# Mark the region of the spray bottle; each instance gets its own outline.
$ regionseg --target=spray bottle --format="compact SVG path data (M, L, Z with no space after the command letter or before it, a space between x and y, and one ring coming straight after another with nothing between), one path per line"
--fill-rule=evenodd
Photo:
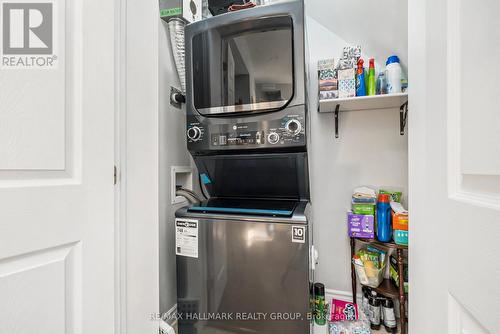
M326 315L325 292L325 288L323 284L321 283L315 283L314 285L315 301L315 323L320 326L322 326L326 324Z
M374 58L370 58L369 63L369 67L367 85L366 90L367 88L367 95L375 95L376 93L376 82L375 65Z
M366 94L365 72L364 69L363 65L364 61L361 57L358 61L357 65L356 82L356 96L365 96Z

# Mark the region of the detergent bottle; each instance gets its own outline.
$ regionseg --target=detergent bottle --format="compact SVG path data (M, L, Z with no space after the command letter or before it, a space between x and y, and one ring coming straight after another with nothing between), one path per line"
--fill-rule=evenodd
M402 89L401 79L402 75L402 71L399 58L394 55L389 57L386 63L387 90L389 94L397 93L401 93Z
M379 241L384 242L390 242L392 238L392 230L390 218L391 217L390 212L391 208L390 207L390 194L379 194L378 198L376 216L377 214L377 237Z

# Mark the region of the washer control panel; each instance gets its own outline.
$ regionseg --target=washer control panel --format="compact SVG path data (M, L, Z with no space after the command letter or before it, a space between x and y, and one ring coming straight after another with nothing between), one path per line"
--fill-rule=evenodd
M202 130L197 126L193 126L187 129L187 136L190 140L195 141L197 141L201 139L202 135Z
M278 133L276 132L270 132L267 138L269 143L275 145L273 144L278 144L280 140L280 137Z
M297 146L305 146L305 123L303 115L291 114L278 119L255 122L240 122L236 119L229 120L223 124L203 124L193 119L192 121L188 120L186 133L188 144L188 148L199 150L218 150L271 148Z

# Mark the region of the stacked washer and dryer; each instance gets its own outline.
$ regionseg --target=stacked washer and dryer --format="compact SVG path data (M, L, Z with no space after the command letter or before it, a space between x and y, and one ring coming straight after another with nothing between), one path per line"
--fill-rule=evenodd
M208 199L200 204L180 209L176 214L177 292L178 325L180 334L280 333L295 334L309 333L310 248L311 228L307 218L309 189L306 140L307 130L304 41L304 13L302 1L288 1L220 15L186 26L186 64L187 146L195 162Z

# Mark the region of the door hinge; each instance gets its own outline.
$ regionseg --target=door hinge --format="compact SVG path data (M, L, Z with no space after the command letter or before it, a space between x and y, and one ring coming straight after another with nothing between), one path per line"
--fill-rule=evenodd
M114 183L112 184L116 185L117 183L118 177L117 168L115 164L114 169L114 174L113 181Z
M311 267L310 269L315 272L316 266L318 263L319 254L317 250L313 244L310 248L310 263Z

